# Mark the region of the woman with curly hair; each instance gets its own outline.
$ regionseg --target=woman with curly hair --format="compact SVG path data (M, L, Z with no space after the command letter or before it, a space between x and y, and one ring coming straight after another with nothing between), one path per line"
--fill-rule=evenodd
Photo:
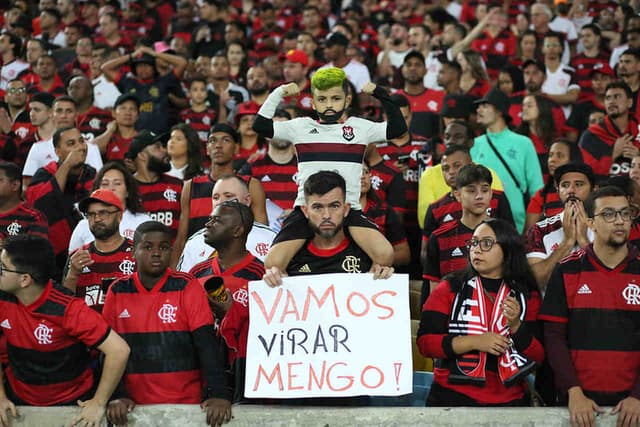
M188 180L203 173L202 166L201 143L198 135L192 127L184 123L180 123L171 127L169 140L167 143L167 153L170 158L171 169L167 174L183 180Z

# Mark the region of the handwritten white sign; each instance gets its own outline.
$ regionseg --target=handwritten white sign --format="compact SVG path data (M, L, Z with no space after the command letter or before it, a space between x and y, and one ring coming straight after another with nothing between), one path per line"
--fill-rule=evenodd
M412 393L412 362L408 283L407 275L393 275L389 280L373 280L372 274L329 274L291 277L284 278L282 287L271 288L261 281L249 282L250 324L248 338L245 390L246 397L279 398L324 397L339 397L365 395L388 396Z

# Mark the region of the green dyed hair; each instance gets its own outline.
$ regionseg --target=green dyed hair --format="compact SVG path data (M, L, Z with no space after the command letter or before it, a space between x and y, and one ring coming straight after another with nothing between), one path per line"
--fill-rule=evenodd
M312 89L325 90L340 86L344 88L346 93L348 93L346 86L347 83L346 74L341 68L333 67L320 69L312 76L311 81Z

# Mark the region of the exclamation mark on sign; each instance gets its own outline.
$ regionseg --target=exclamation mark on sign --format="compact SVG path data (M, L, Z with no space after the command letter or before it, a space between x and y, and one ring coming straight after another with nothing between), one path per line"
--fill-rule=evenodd
M399 379L402 366L402 363L400 362L394 362L394 369L396 382L398 391L400 390L399 383Z

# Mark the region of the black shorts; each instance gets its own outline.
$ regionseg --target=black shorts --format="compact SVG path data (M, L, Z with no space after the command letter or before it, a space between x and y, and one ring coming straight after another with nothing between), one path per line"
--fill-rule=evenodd
M272 244L288 241L301 239L306 240L313 238L314 234L308 223L307 219L299 206L290 213L284 221L281 230L274 239ZM366 217L361 210L357 210L351 209L344 223L345 228L354 226L359 227L371 228L377 230L377 226Z

